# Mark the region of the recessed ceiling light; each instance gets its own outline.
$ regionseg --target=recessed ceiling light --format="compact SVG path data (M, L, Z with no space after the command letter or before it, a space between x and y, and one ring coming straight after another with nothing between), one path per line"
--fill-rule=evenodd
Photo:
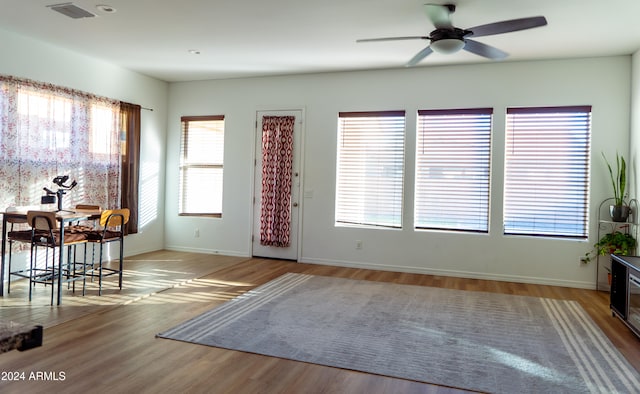
M201 53L199 50L192 49L188 50L188 52L189 54L198 55Z
M105 13L114 13L117 11L116 8L113 7L108 5L96 5L96 9Z

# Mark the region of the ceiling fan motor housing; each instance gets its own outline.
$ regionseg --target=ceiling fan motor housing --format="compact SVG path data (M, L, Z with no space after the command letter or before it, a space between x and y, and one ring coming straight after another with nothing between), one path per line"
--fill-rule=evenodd
M440 40L447 39L456 39L464 42L464 37L472 33L471 31L458 28L448 29L441 28L435 30L430 33L430 38L431 43L436 42Z

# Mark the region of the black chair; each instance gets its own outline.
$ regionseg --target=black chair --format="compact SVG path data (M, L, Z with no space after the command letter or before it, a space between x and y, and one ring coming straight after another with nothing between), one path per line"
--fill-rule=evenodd
M27 221L31 228L31 246L29 300L32 301L32 289L34 284L39 283L46 285L51 285L51 303L53 306L55 282L58 280L58 275L64 275L65 281L72 282L75 290L75 281L83 279L83 294L84 296L86 277L86 264L80 263L83 268L79 273L76 269L76 262L72 261L69 252L67 255L67 263L59 261L56 269L56 248L73 246L87 242L87 236L82 232L64 232L64 244L61 243L61 234L55 212L47 211L27 211ZM38 248L43 247L46 249L44 267L38 265ZM49 250L52 251L51 263L49 263Z
M100 217L92 217L91 219L79 220L71 223L65 227L65 232L81 232L85 233L97 229L97 219ZM74 207L76 212L82 211L101 212L101 207L98 205L82 204L78 204ZM87 244L85 243L82 251L83 255L82 261L88 266L86 267L92 270L93 264L87 261ZM77 245L74 245L73 250L73 258L77 263ZM92 247L92 254L91 261L94 261L94 252Z
M129 219L130 213L130 209L125 208L121 209L106 210L101 213L99 224L101 228L94 230L85 232L88 242L99 246L99 260L97 270L97 274L95 273L96 269L94 265L91 276L97 276L99 280L99 295L102 295L102 281L103 277L117 274L119 277L118 283L120 289L122 289L123 275L123 260L124 246L125 226ZM105 267L103 260L104 246L113 242L119 242L119 261L118 268Z
M10 215L13 213L18 212L18 208L10 207L5 210L6 216L6 222L10 225L6 237L8 244L8 268L7 289L7 293L10 293L11 289L11 277L15 276L28 279L30 275L30 271L29 268L20 269L15 271L12 270L12 258L13 244L17 242L21 243L30 244L32 237L32 233L31 229L28 229L27 220L24 216L20 217ZM17 227L15 226L22 227L22 229L15 228Z

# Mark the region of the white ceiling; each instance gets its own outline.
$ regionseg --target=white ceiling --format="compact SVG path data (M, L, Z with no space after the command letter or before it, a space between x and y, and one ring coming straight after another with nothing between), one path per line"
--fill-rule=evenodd
M424 13L423 4L429 2L440 4L453 3L458 6L452 20L455 26L465 28L503 20L542 15L548 19L548 26L476 39L510 53L509 61L619 55L629 55L640 49L640 0L314 0L75 0L73 4L98 15L94 18L72 19L51 10L47 5L62 3L66 0L1 0L0 5L0 28L104 60L165 81L180 81L368 69L400 68L429 42L420 40L367 43L356 43L356 39L381 37L427 35L434 29ZM491 62L484 58L462 51L451 55L433 54L420 63L420 67L434 65ZM95 8L102 3L116 8L117 12L108 14ZM201 51L199 55L189 54L190 49Z

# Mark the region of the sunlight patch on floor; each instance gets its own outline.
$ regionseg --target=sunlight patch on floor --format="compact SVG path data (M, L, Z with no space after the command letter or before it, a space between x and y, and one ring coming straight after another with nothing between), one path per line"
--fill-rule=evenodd
M231 287L250 288L256 285L252 283L201 278L175 278L175 276L194 274L186 272L158 269L153 269L149 271L125 270L123 274L123 282L122 291L118 286L118 279L117 275L110 276L104 279L102 285L102 295L98 295L98 278L88 278L86 282L85 295L82 295L82 282L76 282L76 289L73 293L66 285L63 291L62 306L49 306L51 288L40 286L34 289L34 298L32 302L28 302L28 281L17 281L13 286L11 297L0 297L0 307L5 308L20 308L28 310L33 310L45 307L52 308L103 306L128 305L138 302L147 304L176 303L213 302L228 301L246 291L228 291Z
M126 265L126 263L147 262L155 262L153 263L160 262L174 262L178 263L183 261L185 260L179 259L167 259L163 260L159 259L126 259L126 258L123 260Z
M135 305L166 304L182 304L203 303L207 303L223 301L228 301L236 297L239 294L229 293L213 293L200 292L196 293L158 293L140 300Z

